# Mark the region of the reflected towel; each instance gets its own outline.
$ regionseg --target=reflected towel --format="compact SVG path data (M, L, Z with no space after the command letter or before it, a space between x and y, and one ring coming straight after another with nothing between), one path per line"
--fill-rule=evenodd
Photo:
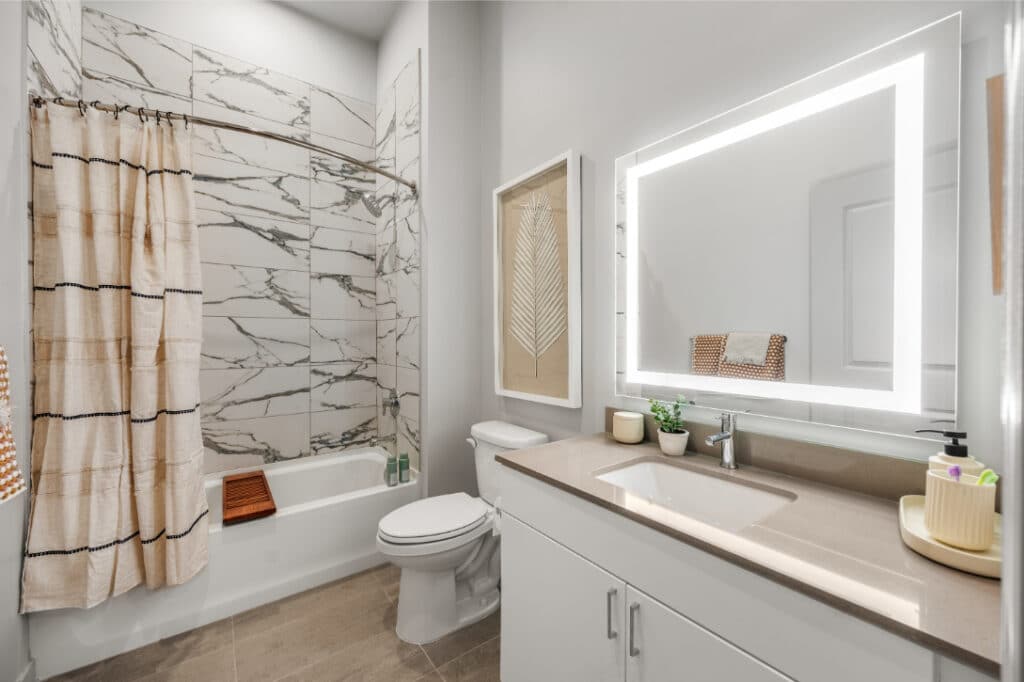
M728 334L725 345L724 361L731 364L741 364L762 366L766 364L769 345L772 335L768 333L733 333Z

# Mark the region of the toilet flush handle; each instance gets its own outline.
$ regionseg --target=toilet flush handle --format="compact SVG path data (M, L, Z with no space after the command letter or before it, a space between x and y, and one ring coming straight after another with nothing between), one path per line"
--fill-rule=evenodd
M475 449L478 445L478 443L474 437L469 437L465 439L467 440L466 441L469 445Z

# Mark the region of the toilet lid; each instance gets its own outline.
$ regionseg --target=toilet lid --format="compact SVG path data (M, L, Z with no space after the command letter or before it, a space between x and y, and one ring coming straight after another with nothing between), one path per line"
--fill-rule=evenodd
M381 519L379 526L380 535L390 542L411 544L437 541L453 537L467 532L477 527L484 522L490 507L483 501L463 493L454 493L415 501L391 512Z

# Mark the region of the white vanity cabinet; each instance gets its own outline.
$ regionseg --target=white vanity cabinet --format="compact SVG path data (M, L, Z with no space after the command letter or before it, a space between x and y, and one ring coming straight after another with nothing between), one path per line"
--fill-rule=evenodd
M751 682L780 682L790 679L644 593L627 585L627 628L626 633L627 667L625 679L629 682L665 682L671 680L690 682L720 682L724 680Z
M502 473L502 619L501 670L503 682L589 682L609 680L635 682L863 682L867 680L910 682L993 682L995 678L947 659L934 651L735 564L524 473L506 469Z
M646 594L508 515L502 523L503 545L502 584L503 593L501 679L505 682L536 682L547 679L562 682L663 682L674 679L689 682L719 682L723 680L742 680L746 682L779 682L787 678Z
M590 682L621 682L625 675L624 623L625 583L564 547L508 516L502 518L502 637L501 678L504 682L552 680Z

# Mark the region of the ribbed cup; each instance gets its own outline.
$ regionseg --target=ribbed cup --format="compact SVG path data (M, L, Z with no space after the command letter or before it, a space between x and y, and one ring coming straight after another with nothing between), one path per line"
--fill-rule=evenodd
M936 539L959 548L974 551L983 551L990 547L994 538L994 522L996 485L977 485L978 476L963 474L958 483L942 470L927 471L925 509L925 524L929 534Z

